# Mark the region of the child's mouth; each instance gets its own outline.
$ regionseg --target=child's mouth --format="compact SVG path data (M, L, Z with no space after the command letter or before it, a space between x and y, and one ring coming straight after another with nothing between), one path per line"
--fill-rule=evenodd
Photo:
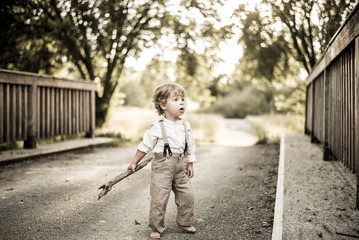
M183 111L184 109L185 108L180 108L179 110Z

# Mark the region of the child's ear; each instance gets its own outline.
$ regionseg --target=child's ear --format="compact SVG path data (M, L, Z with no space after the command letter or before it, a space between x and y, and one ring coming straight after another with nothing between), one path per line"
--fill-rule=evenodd
M162 102L160 102L160 106L162 110L166 110L166 104L165 104Z

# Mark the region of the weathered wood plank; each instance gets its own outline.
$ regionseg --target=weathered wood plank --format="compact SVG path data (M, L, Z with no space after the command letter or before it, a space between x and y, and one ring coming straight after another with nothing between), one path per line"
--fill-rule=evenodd
M22 91L23 89L23 100L22 98L23 114L22 122L23 128L23 134L22 138L25 142L27 140L28 130L28 126L27 122L28 118L28 88L30 87L26 86L23 86Z
M345 162L345 166L347 166L348 168L347 149L347 119L346 115L347 105L346 99L347 89L347 65L346 60L347 62L347 56L346 52L344 52L343 59L343 80L342 84L343 92L342 90L343 106L343 130L342 128L343 134L343 159Z
M36 85L31 85L33 86L29 87L29 93L28 91L29 96L28 101L28 118L27 122L28 126L27 125L28 132L27 139L24 143L24 147L27 148L36 148L36 142L37 126L36 124L38 116L36 113L37 108L38 104L37 102L38 92L37 94L38 88Z
M97 85L95 83L82 81L76 81L72 80L55 78L51 76L45 75L40 75L31 73L15 71L11 71L0 69L0 83L18 84L25 85L33 85L33 84L44 87L66 88L69 89L82 89L91 90L95 91L97 89Z
M41 93L41 89L42 88L38 87L37 95L36 110L37 122L36 120L37 127L37 131L36 135L38 139L42 138L40 136L41 129L42 131L41 124L41 116L42 104Z
M73 127L72 132L72 134L75 134L76 132L76 115L77 111L76 98L76 90L72 90L72 129Z
M51 103L50 88L48 87L46 87L46 94L45 101L46 105L45 112L45 117L46 133L45 137L48 138L49 138L51 134L50 133L50 125L51 117L50 119L51 111Z
M90 106L89 97L89 91L85 91L85 104L84 102L85 106L85 132L89 132L89 104Z
M50 137L54 137L55 135L55 119L56 121L55 114L55 93L54 88L50 88L50 123L49 121L50 129Z
M352 171L355 171L354 154L354 144L353 140L354 130L354 125L353 123L354 115L353 113L354 109L353 105L354 97L353 93L354 89L353 78L354 80L354 66L353 55L354 57L353 51L353 47L351 47L350 50L349 73L350 71L349 83L349 87L348 85L349 91L349 101L350 99L349 106L349 156L352 169Z
M83 116L83 111L84 107L83 103L84 93L83 91L79 91L79 132L83 132L84 131Z
M77 134L79 133L79 101L78 96L79 91L78 90L74 90L74 101L75 99L74 104L75 102L74 113L75 113L74 120L75 129L74 133Z
M350 129L349 110L350 112L349 105L350 104L349 101L350 101L349 96L349 85L350 77L349 66L350 56L347 50L346 54L345 69L346 73L345 90L345 153L347 161L349 168L351 168L350 156L349 152L350 146Z
M4 142L4 117L5 113L4 104L4 84L0 83L0 102L3 103L3 104L0 104L0 144Z
M341 141L341 152L340 157L341 161L344 163L345 166L345 159L344 154L345 150L344 141L344 132L345 127L344 120L344 107L345 109L344 100L344 60L342 56L341 58L341 63L340 67L341 67L340 86L340 106L341 110L340 115L341 127L340 131Z
M354 52L355 65L356 67L354 68L355 72L354 77L355 89L355 93L354 97L355 101L354 103L355 107L355 166L357 179L356 200L356 206L358 210L359 208L359 67L358 69L359 63L359 37L355 37L355 54Z
M68 107L68 90L66 89L64 89L64 117L63 124L64 122L64 130L63 134L66 135L68 134L68 110L69 112Z
M323 160L330 160L330 151L328 145L329 147L329 136L328 132L330 120L329 112L330 106L329 96L330 92L329 87L329 70L325 68L323 80L324 82L324 99L323 103L324 105L323 118Z
M54 136L56 136L60 135L60 129L59 131L60 126L59 122L60 118L59 114L60 104L60 89L54 89L54 95L55 101L54 105L55 117L55 129Z
M64 135L64 99L63 94L64 90L63 89L59 89L59 111L58 115L59 129L59 135Z
M72 90L69 89L68 92L68 134L71 135L73 134L73 128L72 119L73 115L72 112L73 107L72 94Z
M42 98L41 119L41 127L42 129L41 134L41 138L46 138L46 113L47 105L46 96L46 92L47 88L43 87L41 87Z
M312 82L312 88L311 92L312 97L311 108L312 115L311 116L312 120L311 118L311 142L315 142L315 110L316 112L315 106L315 102L316 98L315 93L315 82Z
M10 140L11 142L15 142L16 140L16 110L17 112L16 105L16 85L10 85L10 102L11 100L10 107Z
M351 136L351 159L354 172L355 170L355 96L355 71L355 59L354 50L355 44L351 49L351 61L350 65L351 71L351 84L350 89L351 97L350 95L351 103L351 124L350 122L351 130L350 129Z
M90 96L90 122L89 120L90 124L89 132L87 133L87 137L89 137L94 138L95 134L95 91L91 91Z
M16 109L17 107L16 116L16 140L22 140L22 116L23 109L22 100L23 96L22 95L22 85L21 87L20 85L16 87L17 92L16 101Z
M10 106L10 84L6 84L5 87L4 92L5 96L4 101L5 113L4 118L5 116L5 124L4 128L5 134L5 142L10 142Z

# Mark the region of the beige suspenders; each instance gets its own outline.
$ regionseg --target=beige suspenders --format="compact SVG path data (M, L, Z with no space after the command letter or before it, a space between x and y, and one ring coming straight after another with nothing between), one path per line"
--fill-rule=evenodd
M172 156L172 152L169 145L165 129L163 120L160 120L161 133L162 133L164 143L164 147L163 156L166 156L167 154L167 152L168 150L169 156Z
M172 156L172 152L169 145L165 129L163 119L159 121L160 123L161 132L163 137L164 144L164 148L163 155L166 156L168 151L169 156ZM187 127L185 121L183 121L184 128L185 132L185 144L184 153L185 157L187 155L188 147L188 134Z
M188 135L187 126L184 120L183 122L185 133L185 144L184 153L185 157L187 155L188 147Z

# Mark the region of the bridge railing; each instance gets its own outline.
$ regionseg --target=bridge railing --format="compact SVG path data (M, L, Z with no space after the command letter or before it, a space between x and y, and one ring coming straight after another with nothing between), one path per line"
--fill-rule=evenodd
M29 73L4 70L0 70L0 143L8 143L18 141L24 141L24 148L36 148L36 140L57 136L72 135L82 133L86 133L87 137L94 137L95 121L95 98L96 84L88 82L67 80L61 79Z
M318 141L323 144L323 160L338 159L352 172L359 176L359 84L359 3L353 11L350 16L340 28L332 39L323 56L308 77L306 83L307 88L306 115L305 129L306 133L310 134L313 142ZM357 206L359 209L359 187L357 190Z

